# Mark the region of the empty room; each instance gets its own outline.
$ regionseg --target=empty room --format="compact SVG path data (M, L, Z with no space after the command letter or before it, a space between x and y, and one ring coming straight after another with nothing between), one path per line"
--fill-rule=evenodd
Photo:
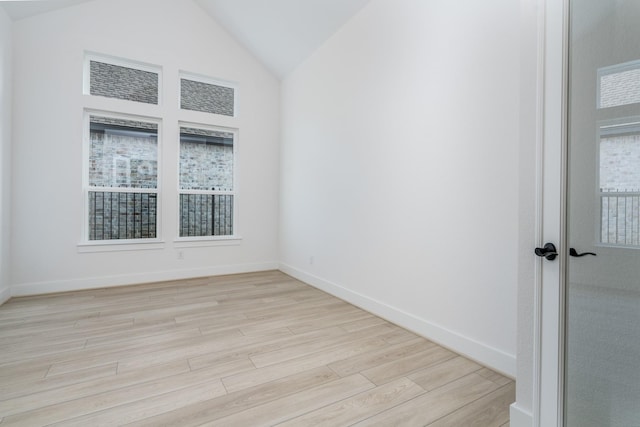
M460 0L51 0L0 1L0 426L471 426L631 426L640 419L638 347L640 213L640 38L638 2L627 0Z

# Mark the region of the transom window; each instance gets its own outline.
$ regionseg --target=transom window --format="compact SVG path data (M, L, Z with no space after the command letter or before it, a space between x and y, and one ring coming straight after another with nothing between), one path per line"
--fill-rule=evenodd
M160 93L159 89L161 69L156 66L92 54L86 54L85 59L85 93L92 95L151 104L159 104Z
M598 108L607 108L637 103L640 103L640 61L631 61L625 63L609 66L598 69L598 74L597 78L598 86Z
M236 102L235 103L236 89L232 84L220 82L209 78L182 73L180 79L180 109L216 114L233 117L235 116Z

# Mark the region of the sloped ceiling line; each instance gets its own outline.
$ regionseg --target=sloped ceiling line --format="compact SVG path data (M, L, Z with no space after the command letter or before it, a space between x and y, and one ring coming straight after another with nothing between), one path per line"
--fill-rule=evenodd
M194 0L217 22L259 59L279 78L283 78L294 69L309 56L371 0ZM77 5L92 0L47 0L45 1L1 1L0 4L14 21L54 10Z

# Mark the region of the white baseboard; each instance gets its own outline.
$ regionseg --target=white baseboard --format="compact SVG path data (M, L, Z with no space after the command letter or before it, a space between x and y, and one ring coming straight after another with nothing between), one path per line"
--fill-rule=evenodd
M280 262L280 270L300 280L398 325L480 363L510 377L515 379L516 369L516 357L440 326L417 316L348 289L344 287L308 273L286 264Z
M0 291L0 305L1 305L8 301L11 297L11 292L10 288L5 288Z
M278 269L304 282L355 305L422 336L493 369L513 378L515 377L515 357L414 315L351 290L283 263L271 262L242 264L193 269L177 270L97 277L16 284L11 287L11 291L5 290L0 293L0 304L13 296L24 296L119 286L160 281L178 280L199 277L246 273Z
M510 407L510 427L533 427L533 417L531 413L523 410L515 402Z
M276 262L228 265L203 268L140 273L86 278L17 284L12 286L10 295L15 297L62 292L120 286L154 282L186 279L200 277L256 272L260 271L277 270L280 265Z

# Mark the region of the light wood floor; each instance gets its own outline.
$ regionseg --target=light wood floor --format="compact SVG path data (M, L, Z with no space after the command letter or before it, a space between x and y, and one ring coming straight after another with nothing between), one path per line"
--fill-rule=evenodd
M78 426L272 426L507 426L509 404L515 400L513 381L366 312L276 271L12 299L0 309L0 427L53 425Z

